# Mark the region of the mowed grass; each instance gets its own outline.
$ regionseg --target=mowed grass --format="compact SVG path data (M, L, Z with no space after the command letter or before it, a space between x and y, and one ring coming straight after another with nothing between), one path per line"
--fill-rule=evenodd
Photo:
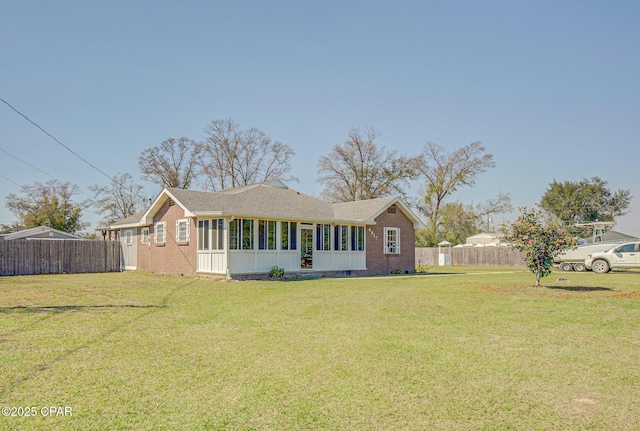
M50 429L71 430L206 430L213 429L248 430L326 429L333 430L640 430L640 273L555 273L543 279L544 287L531 287L535 276L519 269L489 268L434 269L456 274L292 281L223 282L132 273L0 277L0 407L37 407L36 417L0 417L0 430ZM44 417L39 410L49 406L71 407L73 416Z

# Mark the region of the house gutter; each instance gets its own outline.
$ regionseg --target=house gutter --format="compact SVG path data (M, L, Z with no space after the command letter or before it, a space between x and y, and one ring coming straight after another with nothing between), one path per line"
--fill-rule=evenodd
M195 211L193 212L189 212L188 217L207 217L228 218L232 217L236 219L243 218L258 219L277 220L303 222L308 222L334 224L367 225L376 225L375 221L371 219L364 220L364 219L355 220L351 219L325 219L314 217L296 217L283 214L277 215L267 215L259 213L235 213L231 214L219 212L201 211Z

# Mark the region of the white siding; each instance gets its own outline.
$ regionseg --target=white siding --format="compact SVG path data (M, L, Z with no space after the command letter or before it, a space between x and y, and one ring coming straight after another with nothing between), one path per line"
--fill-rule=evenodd
M228 265L230 273L249 273L256 272L256 253L253 251L245 251L229 250L229 260Z
M229 252L229 270L231 274L256 273L267 273L275 266L284 268L286 272L296 272L300 271L300 251L237 251L233 250ZM362 270L366 269L366 256L365 252L348 252L320 251L314 250L313 259L313 271L335 271Z
M257 226L254 230L254 245L257 249L251 250L228 250L227 261L221 260L216 263L212 262L210 267L204 257L198 256L198 271L209 272L206 268L216 268L210 272L225 273L227 266L230 274L268 273L275 266L282 268L287 272L301 272L301 234L302 224L297 224L297 237L296 250L281 250L281 223L277 222L277 250L258 250L259 239ZM354 251L316 250L315 243L316 230L313 224L314 245L313 256L313 267L311 271L335 271L366 270L366 251ZM331 248L333 248L333 230L331 236ZM223 270L220 265L226 265ZM260 223L256 221L256 226Z
M285 269L285 271L292 272L300 270L300 251L281 251L279 255L279 262L278 266Z
M330 251L322 251L314 250L313 259L313 270L318 271L325 271L333 269L333 253Z
M366 266L366 252L350 252L349 255L349 269L356 270L363 270L367 269Z
M316 251L314 253L313 270L318 271L333 271L360 270L366 269L366 256L365 252L323 251Z
M268 273L274 266L281 266L278 257L278 251L266 251L262 250L257 253L256 266L256 271Z
M197 272L220 274L225 274L227 265L226 264L226 253L223 251L198 251L197 256Z

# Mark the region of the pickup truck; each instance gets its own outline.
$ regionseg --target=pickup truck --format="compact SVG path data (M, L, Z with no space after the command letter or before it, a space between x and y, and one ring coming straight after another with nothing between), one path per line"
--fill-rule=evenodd
M586 257L591 253L607 251L622 243L624 241L617 241L619 242L600 243L581 245L574 249L562 253L555 258L554 262L559 266L562 271L574 271L581 272L586 271L585 262Z
M585 266L588 270L592 270L597 273L606 273L615 268L622 268L626 269L633 268L640 268L640 242L630 242L621 244L614 247L607 251L601 252L596 252L588 254L585 260Z

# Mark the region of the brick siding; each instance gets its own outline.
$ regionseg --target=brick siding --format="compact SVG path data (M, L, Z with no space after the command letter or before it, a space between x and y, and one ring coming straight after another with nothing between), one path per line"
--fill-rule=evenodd
M178 205L170 205L169 199L157 213L154 217L153 225L149 227L149 244L144 244L138 241L138 263L137 270L142 271L157 273L155 274L196 276L197 232L194 219L188 218L190 237L187 243L176 243L176 220L185 219L183 209ZM166 241L164 245L155 243L155 222L166 221Z
M385 211L375 219L376 225L366 227L366 246L367 256L366 260L367 270L364 274L371 275L376 275L389 274L398 269L404 272L411 273L415 271L415 234L413 224L409 218L397 207L396 213ZM384 254L384 227L395 227L400 228L400 254Z

